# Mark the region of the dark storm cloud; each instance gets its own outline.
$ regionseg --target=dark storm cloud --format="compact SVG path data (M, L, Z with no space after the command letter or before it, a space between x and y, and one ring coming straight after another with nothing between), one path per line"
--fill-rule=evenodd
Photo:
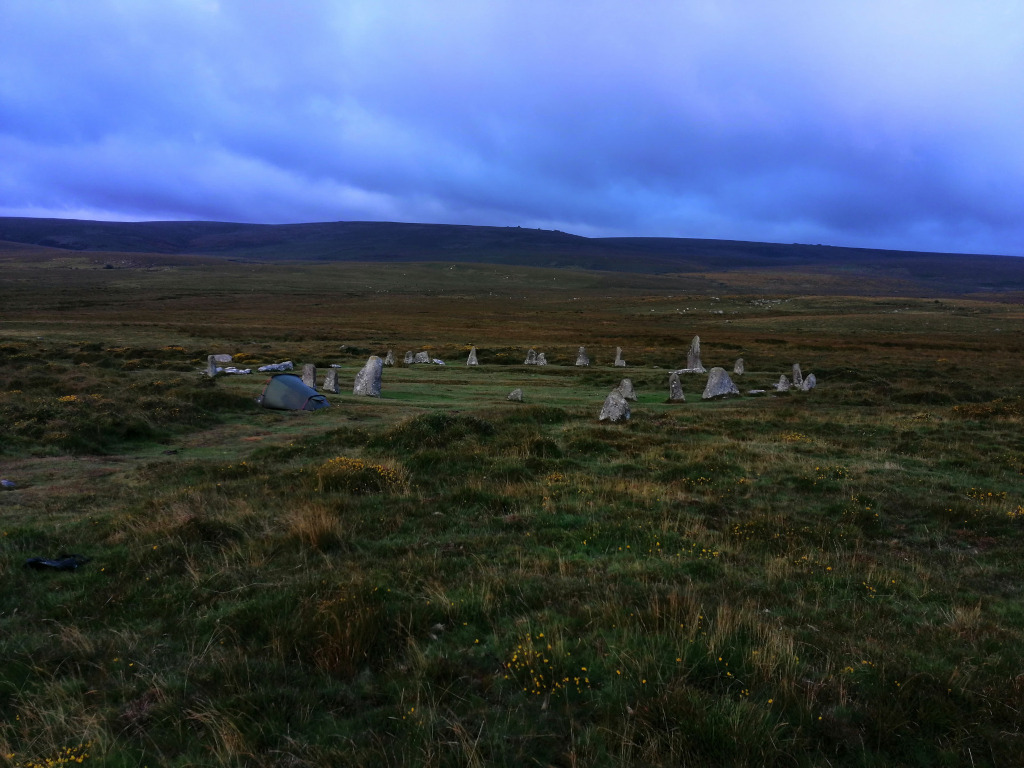
M815 242L878 247L1024 253L1024 99L1024 9L1017 3L871 2L834 6L807 2L650 2L643 11L613 2L352 2L188 1L146 4L102 1L20 3L5 10L6 39L0 53L0 214L148 219L191 218L272 222L365 219L546 226L584 234L635 234Z

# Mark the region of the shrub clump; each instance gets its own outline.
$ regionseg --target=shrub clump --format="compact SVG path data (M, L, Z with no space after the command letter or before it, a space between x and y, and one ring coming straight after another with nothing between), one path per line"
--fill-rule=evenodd
M361 459L341 456L330 459L315 470L315 484L318 492L327 492L340 491L355 494L364 494L402 491L407 485L407 478L404 469L392 465L371 463Z

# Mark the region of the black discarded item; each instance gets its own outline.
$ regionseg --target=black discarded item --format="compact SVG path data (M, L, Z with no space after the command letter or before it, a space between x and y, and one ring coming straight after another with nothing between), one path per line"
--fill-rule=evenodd
M39 570L48 569L66 571L72 571L77 569L81 565L90 562L91 558L76 554L64 555L57 559L47 559L36 557L27 559L22 567Z

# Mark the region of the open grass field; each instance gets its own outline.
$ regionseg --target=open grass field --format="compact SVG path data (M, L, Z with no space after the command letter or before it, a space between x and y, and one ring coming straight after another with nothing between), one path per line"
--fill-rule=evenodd
M646 276L464 264L254 264L11 248L0 253L0 476L18 484L0 496L0 765L191 766L699 766L1011 766L1024 764L1024 382L1024 307L1005 298L901 298L892 280L842 291L836 277L794 273ZM210 353L229 352L244 367L285 360L338 365L348 386L369 353L429 350L449 365L385 368L381 400L331 394L332 408L314 413L272 412L255 405L266 375L208 378L200 374ZM769 388L797 362L820 383L810 392L700 402L705 376L684 376L685 403L667 403L667 371L683 367L693 335L700 334L706 367L747 361L740 389ZM602 398L626 375L640 394L627 424L598 423ZM92 558L73 573L26 570L24 560L68 553ZM543 369L520 365L531 346L554 363ZM572 366L579 345L587 345L593 367ZM478 346L481 367L463 366L470 345ZM515 386L524 389L523 405L504 399ZM629 367L610 367L618 345Z

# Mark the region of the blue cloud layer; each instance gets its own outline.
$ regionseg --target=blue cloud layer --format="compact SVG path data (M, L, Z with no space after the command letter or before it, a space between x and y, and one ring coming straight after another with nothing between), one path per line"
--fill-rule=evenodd
M50 1L11 4L4 10L5 43L0 52L0 214L139 219L177 218L272 222L360 219L543 226L585 234L713 237L1024 255L1024 6L1016 2L970 3L658 2L635 4L576 1L302 2L182 0L164 3Z

